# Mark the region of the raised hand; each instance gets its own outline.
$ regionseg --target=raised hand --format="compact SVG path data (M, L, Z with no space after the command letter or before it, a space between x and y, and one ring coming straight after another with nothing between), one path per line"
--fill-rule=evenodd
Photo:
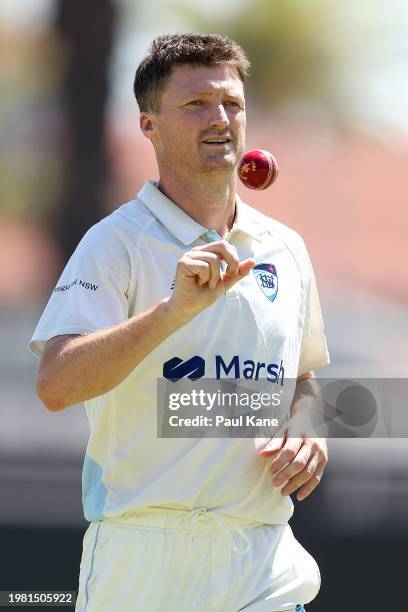
M247 275L255 264L252 258L240 261L235 247L227 242L222 240L190 249L178 262L174 290L169 300L168 305L181 316L189 320L213 303L237 282ZM226 264L226 270L222 270Z

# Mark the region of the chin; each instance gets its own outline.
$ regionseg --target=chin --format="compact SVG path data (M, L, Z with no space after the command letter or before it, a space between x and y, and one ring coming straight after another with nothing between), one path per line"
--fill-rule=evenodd
M202 167L205 169L214 171L218 170L223 171L232 171L235 169L238 160L234 156L232 157L227 156L225 157L212 156L205 158L202 162Z

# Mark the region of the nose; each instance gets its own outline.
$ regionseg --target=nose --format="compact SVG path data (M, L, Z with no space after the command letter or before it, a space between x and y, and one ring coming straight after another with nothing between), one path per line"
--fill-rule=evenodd
M210 126L224 129L229 126L230 122L227 114L223 104L216 104L213 109L210 120Z

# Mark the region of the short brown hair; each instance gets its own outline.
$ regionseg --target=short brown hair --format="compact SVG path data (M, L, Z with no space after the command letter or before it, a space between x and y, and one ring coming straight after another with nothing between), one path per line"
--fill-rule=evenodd
M241 47L228 37L215 34L200 35L188 33L189 34L175 34L159 36L154 40L148 53L141 62L137 69L134 81L134 92L140 111L153 112L160 110L160 95L167 80L174 66L182 64L214 66L227 64L236 69L238 75L243 82L249 70L250 63Z

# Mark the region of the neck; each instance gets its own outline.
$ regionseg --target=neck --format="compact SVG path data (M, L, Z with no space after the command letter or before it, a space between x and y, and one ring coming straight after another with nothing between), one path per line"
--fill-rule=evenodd
M234 173L215 172L203 175L201 179L196 177L175 177L174 173L167 173L160 170L159 190L201 225L209 229L215 229L222 239L227 235L233 224L235 215L236 181Z

